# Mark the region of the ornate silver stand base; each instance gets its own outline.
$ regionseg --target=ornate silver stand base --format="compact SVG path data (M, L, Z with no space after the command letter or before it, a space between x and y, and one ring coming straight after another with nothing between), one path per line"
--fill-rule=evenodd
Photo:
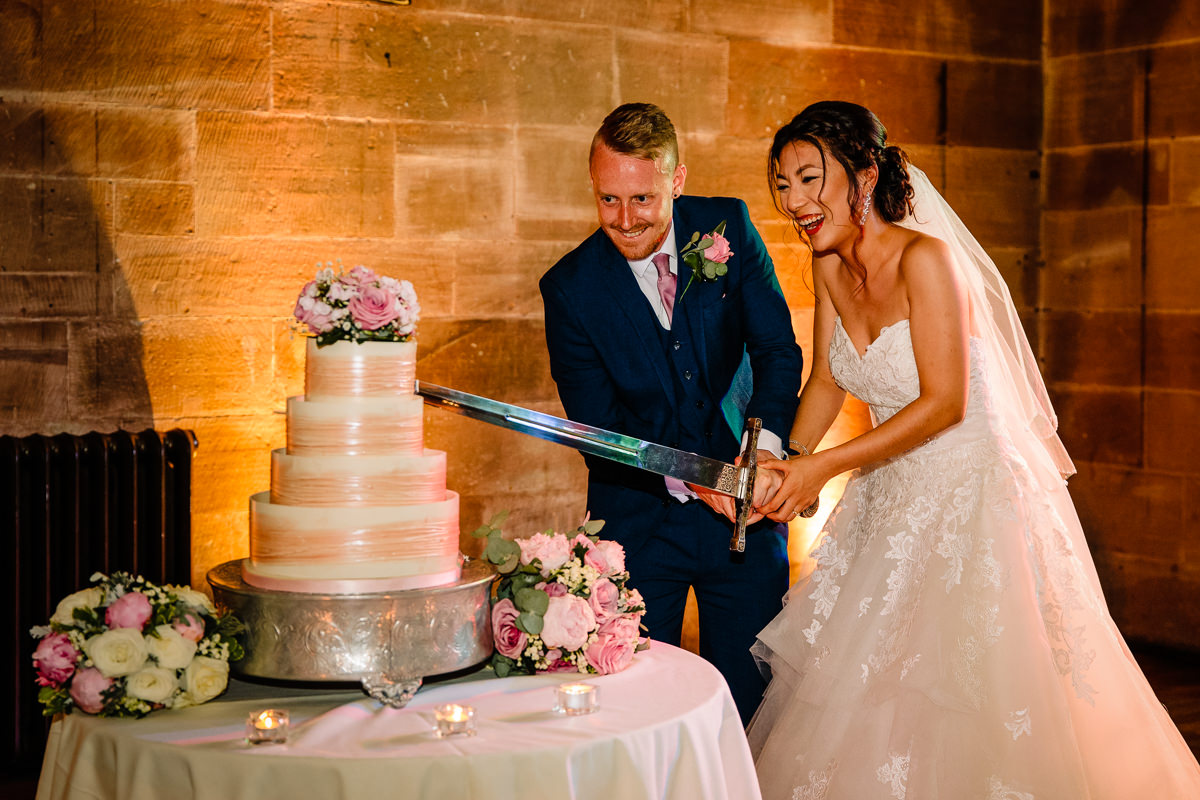
M432 588L350 595L293 593L260 589L243 582L240 559L215 566L207 575L217 605L228 609L247 625L244 641L246 657L232 664L233 671L247 676L297 681L361 681L366 693L392 707L402 707L415 695L424 678L469 668L490 658L492 650L489 598L494 572L486 562L467 561L457 582Z

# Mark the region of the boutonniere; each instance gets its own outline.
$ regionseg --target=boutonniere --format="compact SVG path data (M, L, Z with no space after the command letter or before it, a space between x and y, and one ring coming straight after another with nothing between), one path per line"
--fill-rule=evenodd
M715 281L717 277L725 275L728 270L726 263L733 254L728 241L723 235L727 222L722 220L713 231L702 236L700 232L693 233L689 242L680 251L680 259L690 267L692 273L680 299L695 278L704 281Z

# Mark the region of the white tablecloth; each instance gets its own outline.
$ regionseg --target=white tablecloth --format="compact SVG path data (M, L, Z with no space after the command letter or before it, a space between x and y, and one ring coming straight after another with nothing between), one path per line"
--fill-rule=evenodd
M352 690L305 690L233 681L226 696L199 707L155 712L140 720L102 719L74 712L53 723L37 794L38 800L78 799L265 800L427 798L431 800L545 798L549 800L752 800L760 797L754 767L736 710L722 677L711 665L691 653L656 642L623 673L585 679L598 687L600 710L588 716L564 717L551 712L555 685L580 678L569 674L465 680L427 685L405 709L389 709ZM271 707L290 711L292 731L287 744L250 746L243 741L246 716L252 711ZM446 702L470 703L476 708L477 736L439 739L433 735L433 707Z

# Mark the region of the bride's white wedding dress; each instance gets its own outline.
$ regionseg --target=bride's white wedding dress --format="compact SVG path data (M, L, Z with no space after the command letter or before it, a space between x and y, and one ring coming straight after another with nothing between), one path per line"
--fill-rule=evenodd
M971 339L969 400L965 420L909 451L854 474L815 551L816 570L790 590L784 610L760 635L754 651L771 666L773 679L749 731L765 800L870 800L874 798L1032 800L1200 798L1200 767L1142 675L1108 613L1065 483L1051 465L1030 464L1013 444L993 406L980 339ZM869 405L878 424L918 397L919 385L907 320L888 326L861 356L838 320L830 348L830 366L838 384Z

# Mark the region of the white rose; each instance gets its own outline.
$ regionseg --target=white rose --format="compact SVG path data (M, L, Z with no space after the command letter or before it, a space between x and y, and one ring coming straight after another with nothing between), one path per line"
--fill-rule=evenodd
M103 676L109 678L129 675L141 669L147 658L147 649L142 635L138 629L120 628L111 630L90 638L84 644L83 649Z
M210 598L202 592L193 589L187 586L170 586L166 588L179 599L187 605L193 608L206 611L211 614L215 614L216 610Z
M197 643L184 637L170 625L163 624L155 628L155 635L148 635L144 637L148 653L155 658L159 666L165 669L174 670L185 668L191 661L197 649Z
M178 684L174 670L157 667L147 667L133 674L126 679L125 690L128 695L152 703L165 704L178 688Z
M176 706L204 703L220 695L224 690L228 682L229 666L227 662L204 656L197 656L186 669L180 680L180 684L185 693Z
M103 602L104 596L102 590L97 587L91 587L72 594L62 599L58 604L56 610L49 620L53 623L64 625L72 625L76 624L73 613L76 608L96 608Z

